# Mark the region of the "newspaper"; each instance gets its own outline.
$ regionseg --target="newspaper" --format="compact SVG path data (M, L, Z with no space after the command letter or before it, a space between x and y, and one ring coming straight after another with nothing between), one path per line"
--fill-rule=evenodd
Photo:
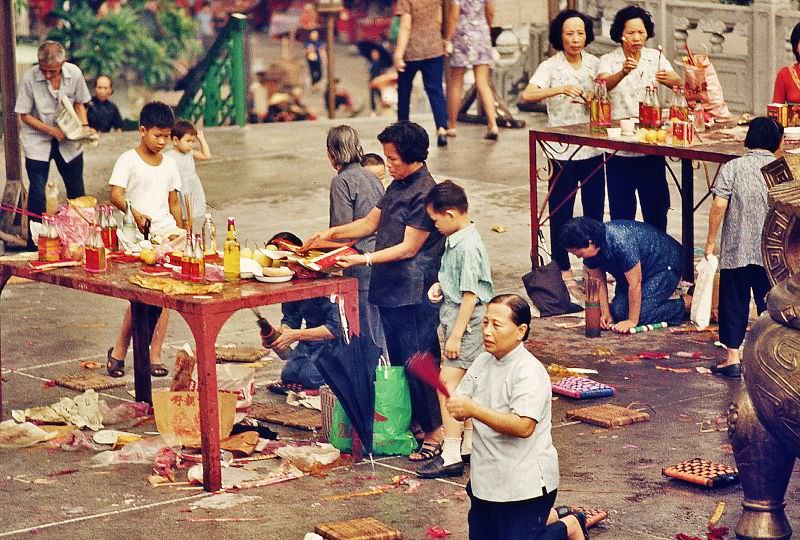
M56 121L57 125L65 135L68 140L79 142L84 146L97 146L99 139L99 135L95 132L90 132L83 126L81 121L78 117L72 104L65 95L61 95L59 99L58 109L56 113Z

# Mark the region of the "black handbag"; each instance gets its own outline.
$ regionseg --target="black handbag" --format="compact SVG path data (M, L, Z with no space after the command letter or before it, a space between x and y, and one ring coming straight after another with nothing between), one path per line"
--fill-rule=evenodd
M571 301L569 293L562 278L560 268L555 260L543 265L540 257L540 265L532 265L532 270L523 276L522 280L527 293L534 305L538 308L541 317L547 317L577 312L584 309Z

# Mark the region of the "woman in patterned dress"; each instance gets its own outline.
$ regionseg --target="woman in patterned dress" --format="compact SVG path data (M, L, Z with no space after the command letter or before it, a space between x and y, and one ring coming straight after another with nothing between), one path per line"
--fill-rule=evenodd
M522 101L534 102L545 100L548 114L548 125L553 126L563 126L589 122L589 115L585 99L592 88L599 60L583 49L594 40L592 22L587 16L575 10L568 9L560 12L550 24L549 40L556 54L540 64L522 95ZM565 146L553 150L559 152L560 159L553 159L549 202L551 255L561 269L563 278L571 294L579 300L583 295L571 271L568 253L560 244L560 232L563 225L573 217L576 187L580 184L583 215L599 221L604 217L605 191L602 167L602 151L588 147ZM556 186L551 184L556 177Z
M456 124L461 101L464 77L467 68L472 67L474 73L478 95L487 118L487 131L485 138L489 140L498 140L498 134L493 93L489 80L491 63L493 59L490 29L494 14L494 5L492 0L451 0L449 4L445 37L445 49L449 56L450 76L447 85L448 119L447 135L451 137L456 136Z

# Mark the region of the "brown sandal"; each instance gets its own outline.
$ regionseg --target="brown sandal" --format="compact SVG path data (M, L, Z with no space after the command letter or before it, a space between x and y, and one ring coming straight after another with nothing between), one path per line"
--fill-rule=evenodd
M443 443L429 442L425 441L416 452L409 455L409 461L414 462L421 462L433 459L441 455L442 451ZM414 455L420 456L415 458Z

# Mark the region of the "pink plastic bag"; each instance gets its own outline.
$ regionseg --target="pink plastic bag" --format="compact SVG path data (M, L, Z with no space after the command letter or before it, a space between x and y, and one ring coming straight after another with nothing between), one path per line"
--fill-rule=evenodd
M74 207L66 206L61 206L55 217L55 226L63 247L62 257L65 259L76 260L81 260L83 256L83 248L88 242L93 230L90 224L94 220L95 208L84 208L80 209L80 215Z
M729 118L731 115L725 102L722 87L715 69L707 54L692 54L694 63L684 63L685 77L685 90L687 99L692 106L698 101L702 103L705 113L715 118Z

